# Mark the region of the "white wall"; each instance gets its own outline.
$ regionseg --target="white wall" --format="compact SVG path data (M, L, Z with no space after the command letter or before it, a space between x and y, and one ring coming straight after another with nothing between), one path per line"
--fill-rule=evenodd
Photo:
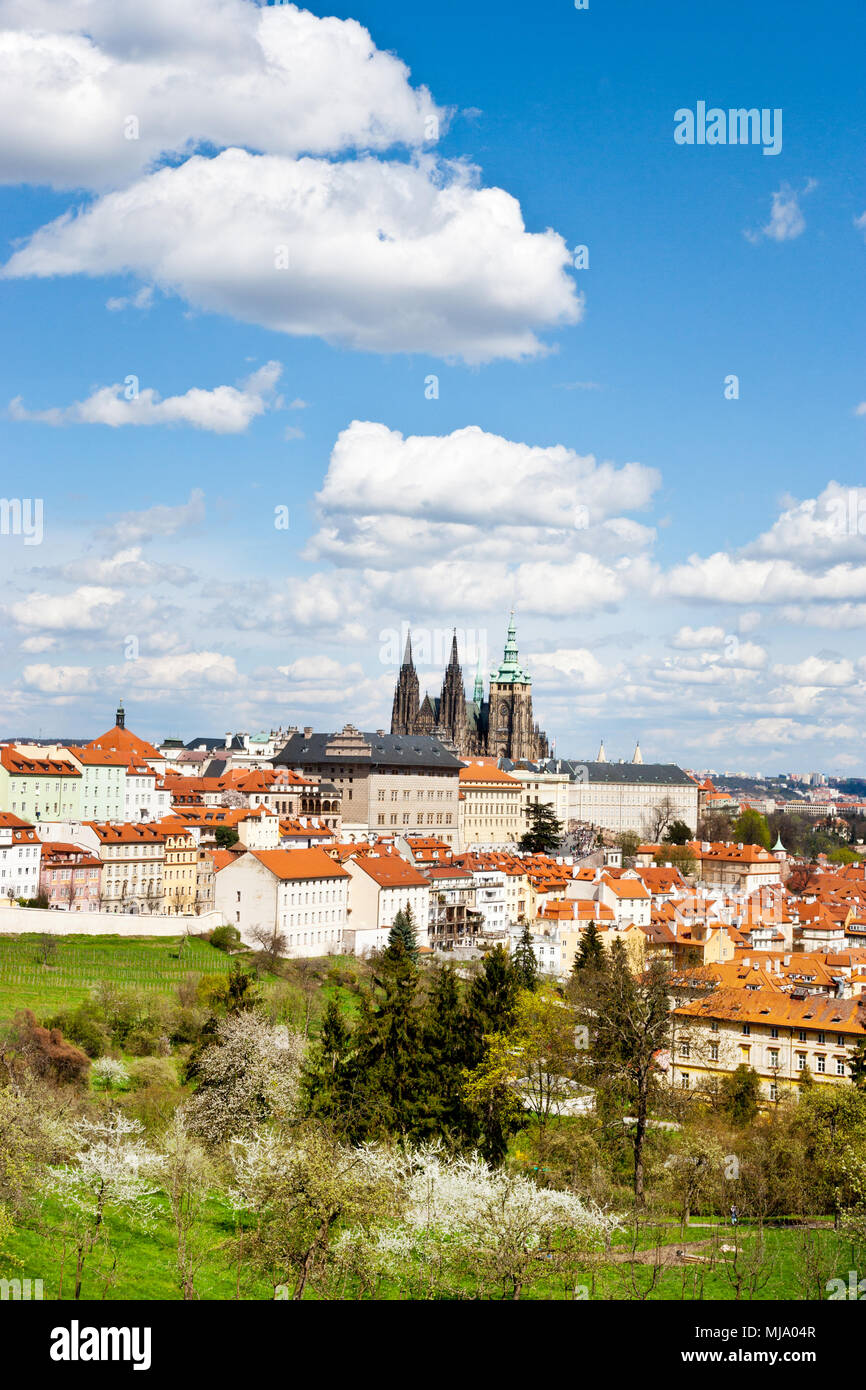
M172 936L181 936L187 928L195 935L203 934L224 923L223 913L215 911L195 915L161 916L84 911L71 913L57 910L0 906L0 934L19 934L28 933L66 935Z

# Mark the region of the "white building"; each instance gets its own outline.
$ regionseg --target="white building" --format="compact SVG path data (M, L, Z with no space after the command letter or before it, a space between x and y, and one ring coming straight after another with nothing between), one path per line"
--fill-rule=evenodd
M545 765L553 771L568 773L569 779L568 821L582 822L616 833L632 830L642 837L655 836L655 810L663 804L670 807L670 819L681 819L692 832L696 831L699 812L697 783L675 764L658 764L597 761L582 763L571 760L550 760Z
M409 907L414 921L418 945L426 945L429 915L430 881L397 852L385 853L374 852L346 860L346 868L351 876L349 891L349 925L347 929L347 944L359 957L385 948L396 913Z
M214 887L214 904L227 923L236 926L247 945L258 945L257 933L281 932L286 938L286 954L291 957L313 957L339 953L344 947L350 878L346 870L322 850L313 848L304 850L253 850L237 856L217 872Z
M41 845L33 825L11 813L3 812L0 816L0 902L13 898L35 898L39 892L41 857Z

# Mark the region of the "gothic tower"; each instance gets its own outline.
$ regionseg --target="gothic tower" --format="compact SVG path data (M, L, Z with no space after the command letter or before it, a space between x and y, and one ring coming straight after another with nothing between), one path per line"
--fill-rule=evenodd
M466 698L461 667L459 661L456 630L452 642L451 655L444 677L439 705L438 721L443 733L447 736L462 750L466 745L467 734Z
M414 732L419 710L419 683L413 660L411 642L411 634L407 632L406 647L396 686L392 710L391 733L406 735Z
M522 667L519 662L514 615L512 610L503 658L497 671L491 673L487 741L487 751L490 755L509 758L515 761L547 756L547 740L533 721L531 689L531 676Z

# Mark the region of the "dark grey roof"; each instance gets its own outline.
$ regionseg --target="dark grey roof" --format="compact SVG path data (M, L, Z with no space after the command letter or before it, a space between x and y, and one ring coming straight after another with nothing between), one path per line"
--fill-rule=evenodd
M227 759L212 759L206 766L201 775L205 777L222 777L226 770L227 764Z
M193 751L201 749L212 751L225 748L225 736L221 737L200 737L192 740L185 745L186 750ZM243 741L236 735L231 738L230 749L243 749Z
M362 766L381 766L434 767L457 771L463 766L462 761L445 747L439 739L425 735L397 735L362 732L361 736L371 748L371 756L338 753L327 755L325 746L339 734L314 733L309 736L299 733L292 736L273 760L274 765L298 766L327 763L356 763Z
M697 784L676 764L629 763L582 761L571 759L551 759L537 765L551 771L565 772L574 780L596 783L622 783L689 786L697 789Z

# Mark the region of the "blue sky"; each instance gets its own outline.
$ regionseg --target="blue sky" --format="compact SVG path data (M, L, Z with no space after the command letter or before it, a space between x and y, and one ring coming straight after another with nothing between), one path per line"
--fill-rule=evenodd
M467 663L496 661L513 600L538 714L564 754L591 755L603 733L610 754L678 759L691 767L863 771L866 592L862 301L866 198L860 64L866 21L860 6L765 5L613 4L521 6L441 3L427 12L386 2L261 14L251 0L195 0L189 6L0 1L3 259L3 496L44 499L43 543L0 534L2 733L99 731L122 693L134 728L149 736L288 724L387 724L394 676L391 635L409 620L437 654L452 624L466 635ZM675 145L674 111L706 105L782 109L783 147ZM57 80L58 53L89 86ZM289 268L266 263L281 237ZM572 266L576 246L589 247L589 268ZM739 377L739 399L724 398L727 375ZM137 140L123 137L129 115L140 121ZM137 401L118 389L137 376Z

